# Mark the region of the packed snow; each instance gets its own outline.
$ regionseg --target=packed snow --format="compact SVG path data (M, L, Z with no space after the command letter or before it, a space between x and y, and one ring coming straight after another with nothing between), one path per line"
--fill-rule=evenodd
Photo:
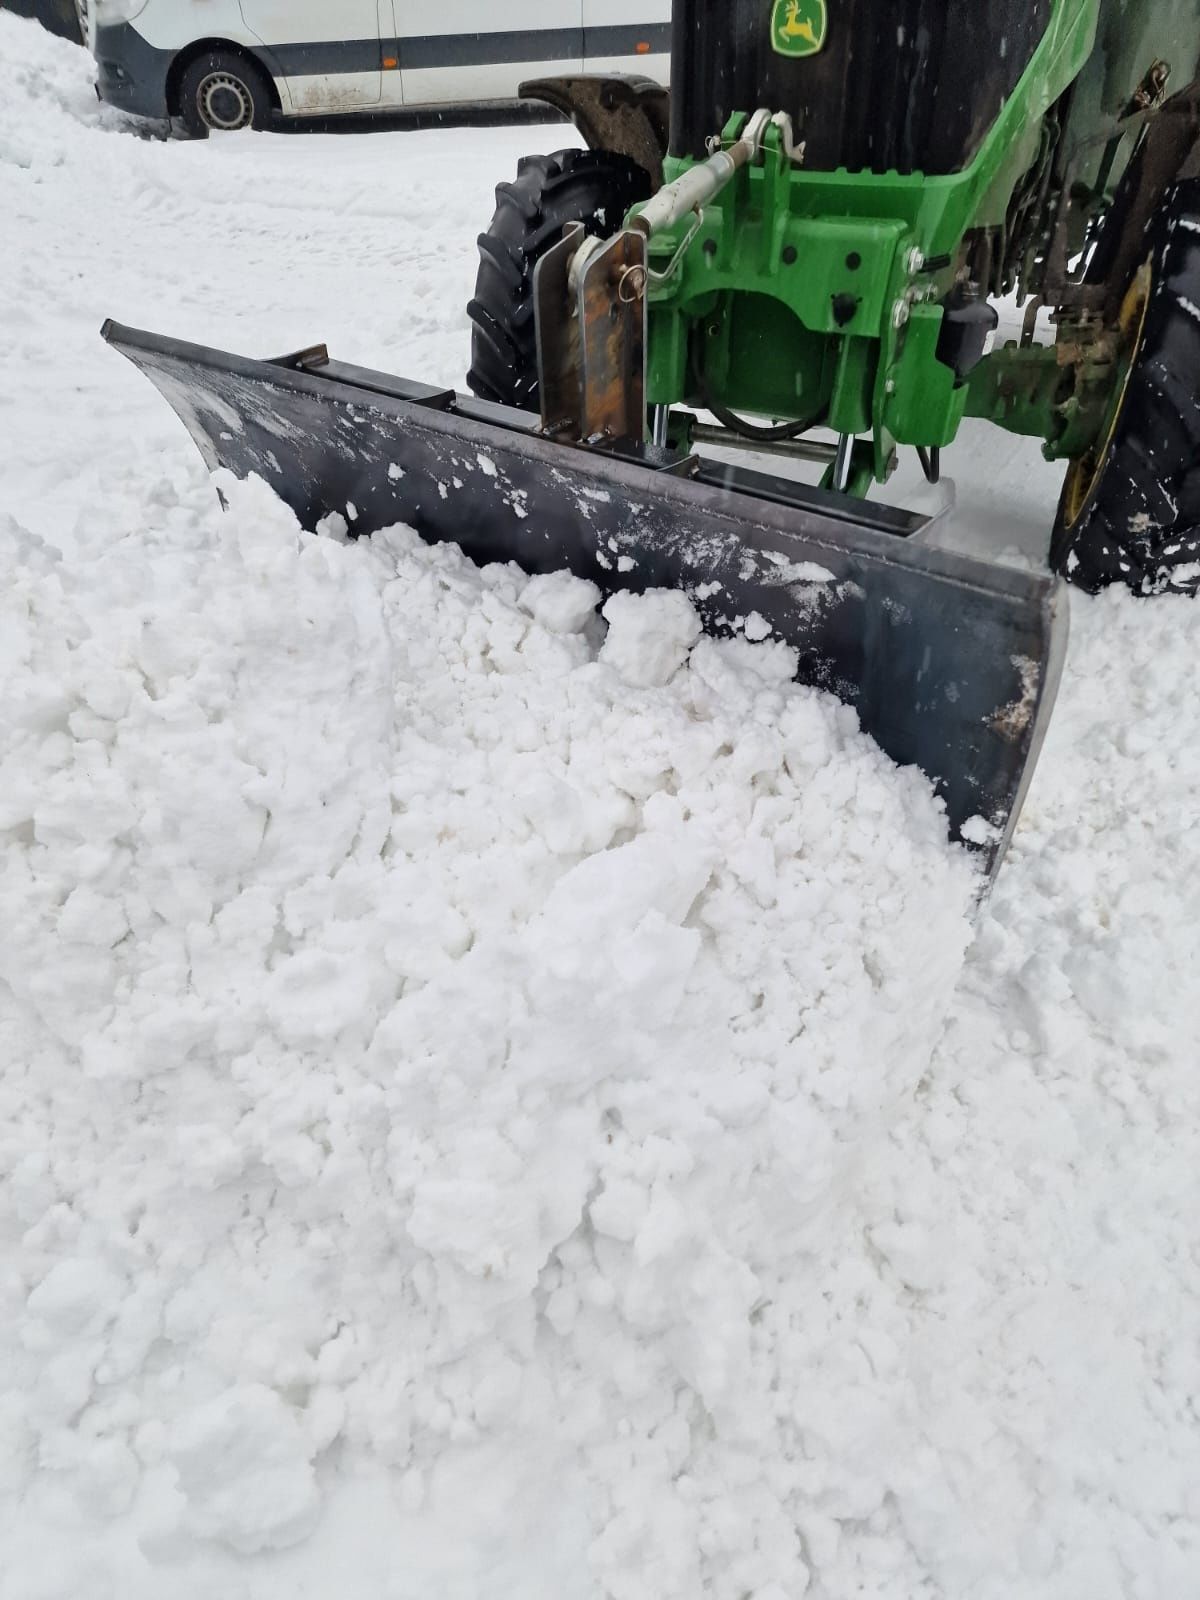
M475 237L518 154L561 128L158 142L95 104L85 55L1 13L0 202L9 225L0 240L0 562L0 1593L7 1599L688 1600L1174 1600L1200 1593L1200 1091L1195 1042L1200 1005L1200 730L1191 603L1072 596L1072 648L1058 710L1009 860L983 916L969 920L974 880L918 773L896 771L837 703L794 686L789 651L768 639L706 640L684 596L601 597L580 579L472 564L399 528L363 542L306 534L263 484L224 482L224 513L189 440L158 395L97 337L104 315L259 355L326 340L340 358L461 385ZM960 507L939 535L1032 561L1044 545L1057 479L1027 443L971 426L951 457Z

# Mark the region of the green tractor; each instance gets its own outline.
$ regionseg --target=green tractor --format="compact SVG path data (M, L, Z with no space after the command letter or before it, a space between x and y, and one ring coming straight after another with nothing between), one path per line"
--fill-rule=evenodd
M525 87L572 117L588 148L528 159L498 194L471 304L473 397L334 361L322 345L263 362L108 323L104 336L142 369L177 410L210 467L263 476L310 529L334 512L359 536L401 521L482 561L513 560L534 573L567 567L605 591L675 586L689 595L707 631L790 645L799 680L839 696L895 762L920 766L944 802L948 827L993 873L1011 836L1051 709L1065 649L1067 610L1061 580L937 547L921 514L866 497L910 445L932 479L966 415L1043 439L1047 455L1070 463L1050 549L1053 568L1089 590L1117 581L1142 594L1200 588L1200 97L1196 82L1199 0L702 0L674 0L671 93L641 77L559 77ZM706 453L729 444L823 463L819 486ZM1029 305L1021 340L993 349L997 298L1017 293ZM1036 338L1040 309L1057 324L1054 344Z
M589 148L525 159L481 240L469 383L485 399L537 409L541 396L534 310L534 269L572 222L597 237L640 228L647 234L645 394L656 438L686 447L721 439L680 406L714 416L728 441L825 460L824 486L857 497L890 476L900 446L914 446L930 479L966 415L1042 439L1046 458L1069 462L1049 552L1053 567L1087 590L1121 581L1140 594L1200 587L1200 2L1192 0L788 0L675 0L671 95L646 79L559 78L523 86L573 117ZM988 349L998 322L993 300L1015 295L1028 306L1021 340ZM746 158L700 181L715 151ZM1057 330L1053 344L1036 339L1037 314L1047 309ZM833 430L836 444L805 438L814 427Z

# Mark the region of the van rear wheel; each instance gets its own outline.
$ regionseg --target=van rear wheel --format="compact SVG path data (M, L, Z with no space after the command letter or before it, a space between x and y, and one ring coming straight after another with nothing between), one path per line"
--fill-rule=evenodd
M180 79L179 114L188 132L197 137L205 137L211 131L229 132L266 126L272 116L273 103L266 75L252 62L234 51L215 50L206 52L188 64Z

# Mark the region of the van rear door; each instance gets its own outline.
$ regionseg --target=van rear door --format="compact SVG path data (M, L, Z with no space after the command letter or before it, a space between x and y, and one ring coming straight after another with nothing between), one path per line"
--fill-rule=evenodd
M394 0L405 107L424 104L516 99L518 85L524 78L582 70L583 0L511 0L489 6L477 0L440 0L433 6L414 0Z
M382 93L380 13L386 15L386 33L392 32L391 0L239 0L246 27L262 41L263 53L280 85L284 111L295 115L342 111L379 105Z

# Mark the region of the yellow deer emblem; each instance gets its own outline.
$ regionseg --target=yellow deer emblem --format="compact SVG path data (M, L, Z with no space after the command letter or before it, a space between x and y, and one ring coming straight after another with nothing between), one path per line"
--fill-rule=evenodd
M825 0L774 0L771 27L773 48L779 54L795 58L810 56L818 52L824 44L827 30L827 14Z
M818 46L817 36L810 20L799 20L800 0L787 0L786 8L786 20L780 31L783 37L805 39L812 49Z

